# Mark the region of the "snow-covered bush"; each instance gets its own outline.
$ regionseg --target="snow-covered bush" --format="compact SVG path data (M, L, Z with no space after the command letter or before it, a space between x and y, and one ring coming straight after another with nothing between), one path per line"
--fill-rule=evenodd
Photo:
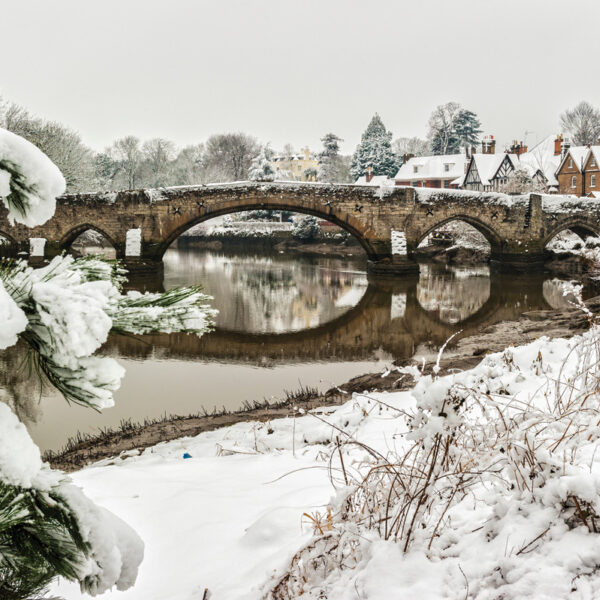
M46 383L57 388L67 400L98 409L113 405L113 391L119 387L124 371L114 359L92 356L112 331L135 334L162 331L201 334L210 328L214 312L206 305L209 299L196 287L176 289L163 294L120 293L124 274L118 265L93 258L57 257L45 267L35 270L20 261L1 263L0 268L0 350L12 345L20 339L29 345L33 367ZM143 554L143 544L135 532L114 515L92 503L63 473L53 470L45 463L27 431L7 405L0 403L0 596L4 599L28 598L40 592L48 582L58 575L77 581L86 592L97 595L116 585L119 590L133 586ZM64 191L64 178L50 160L27 141L0 129L0 196L8 210L10 219L31 226L43 223L53 215L57 195Z
M302 216L294 217L292 232L292 236L297 239L305 241L313 240L319 236L321 232L321 229L317 217L310 215Z
M443 597L503 598L514 600L525 597L563 597L581 587L592 589L584 580L595 575L600 554L600 459L596 454L600 433L600 325L583 303L579 304L592 324L588 332L571 340L543 338L526 346L487 356L477 367L463 373L440 376L437 363L430 373L412 366L398 369L416 380L410 403L390 400L383 394L355 398L365 422L377 427L378 404L381 424L394 413L398 424L382 446L371 447L351 432L358 424L346 416L345 427L333 421L329 426L336 437L328 467L338 492L324 514L310 516L316 537L299 551L265 597L271 599L338 597L331 590L349 589L362 578L360 571L410 570L414 563L453 592ZM559 570L560 590L548 595L534 593L542 570ZM394 545L397 558L392 566L371 563L378 538ZM575 298L580 290L568 284L564 292ZM408 580L406 573L397 580Z

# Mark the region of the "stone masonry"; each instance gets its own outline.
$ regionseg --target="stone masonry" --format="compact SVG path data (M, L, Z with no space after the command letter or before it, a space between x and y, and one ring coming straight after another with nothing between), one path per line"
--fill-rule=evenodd
M600 204L597 200L535 195L512 196L490 193L464 192L449 190L420 190L404 187L385 187L287 182L244 182L109 193L69 195L59 198L55 216L42 226L30 229L22 226L9 226L4 207L0 211L0 234L10 241L7 251L29 253L32 238L45 238L45 259L69 250L73 241L89 228L102 233L116 249L117 257L124 260L131 271L161 268L163 253L177 237L191 226L214 217L247 210L264 209L285 210L308 214L333 222L356 236L368 255L370 273L394 275L419 271L413 255L420 242L430 233L442 225L454 220L463 220L478 229L491 244L491 259L505 265L524 266L543 262L545 245L561 230L571 229L584 236L600 234ZM126 256L127 231L141 229L141 252L139 256Z

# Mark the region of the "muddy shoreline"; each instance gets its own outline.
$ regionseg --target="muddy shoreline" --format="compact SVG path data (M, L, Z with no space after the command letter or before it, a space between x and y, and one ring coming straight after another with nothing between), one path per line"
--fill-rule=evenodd
M306 410L318 407L343 403L355 392L396 390L409 389L413 384L412 379L393 371L384 376L380 373L371 373L355 377L341 386L332 388L323 394L307 393L299 397L275 403L258 405L235 412L169 417L163 420L140 424L126 423L122 429L100 433L95 436L82 437L69 443L64 451L55 454L49 453L44 457L53 467L68 471L74 471L99 460L115 457L115 461L159 443L208 431L240 422L253 420L264 421L292 415L295 406ZM447 349L441 362L442 373L468 369L479 363L485 354L500 351L509 346L525 344L542 336L555 337L570 337L589 328L589 322L581 310L574 308L569 310L533 311L525 314L517 321L504 322L488 327L474 336L463 338ZM594 313L600 312L600 295L585 302ZM432 354L428 359L426 371L434 365L435 358ZM413 363L414 359L398 362L397 366ZM428 352L416 352L421 357Z

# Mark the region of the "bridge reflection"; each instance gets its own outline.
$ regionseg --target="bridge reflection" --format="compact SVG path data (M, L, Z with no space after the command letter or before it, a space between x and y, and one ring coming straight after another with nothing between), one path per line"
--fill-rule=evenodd
M552 308L545 297L560 296L552 291L554 284L542 276L520 276L492 273L489 277L481 272L476 286L470 285L468 294L461 290L461 278L454 276L454 285L442 285L436 290L435 281L426 276L370 282L359 303L337 318L314 328L284 333L255 333L218 329L200 338L185 334L166 334L150 335L139 338L112 336L103 348L105 354L141 359L154 358L235 362L265 365L321 361L357 361L370 360L378 353L384 353L398 359L411 357L416 347L424 342L438 348L454 333L461 331L455 340L472 335L498 322L518 319L522 312ZM133 280L132 285L152 290L152 283Z

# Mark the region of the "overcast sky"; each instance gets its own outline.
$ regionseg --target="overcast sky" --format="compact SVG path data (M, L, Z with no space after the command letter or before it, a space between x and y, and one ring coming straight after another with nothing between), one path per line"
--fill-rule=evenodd
M280 149L286 142L318 149L322 135L331 131L345 139L343 150L351 153L372 115L377 111L395 136L425 136L428 116L436 105L453 100L478 113L486 134L494 134L501 144L525 136L529 145L549 134L557 132L559 112L583 99L600 106L600 78L598 74L600 6L599 0L280 0L0 0L0 95L45 118L58 120L78 130L86 143L99 151L120 136L166 137L181 145L203 141L212 133L243 130Z

